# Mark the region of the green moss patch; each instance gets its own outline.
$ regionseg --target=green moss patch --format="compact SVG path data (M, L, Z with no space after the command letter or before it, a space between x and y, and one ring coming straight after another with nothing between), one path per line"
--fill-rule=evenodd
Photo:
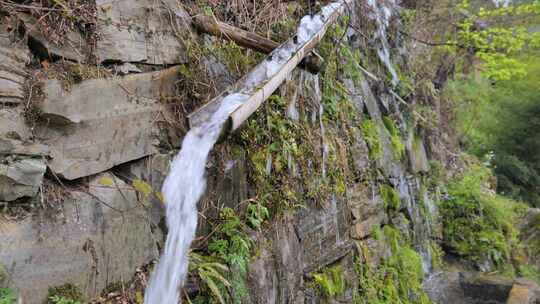
M422 281L424 276L421 257L410 246L407 240L403 239L398 230L390 226L385 226L383 229L384 241L388 243L391 247L392 255L387 258L383 259L379 266L373 267L359 261L355 262L355 270L359 279L359 284L355 294L353 303L358 304L381 304L386 303L421 304L426 304L431 303L428 297L422 290ZM364 255L370 254L367 248L362 251ZM363 256L364 260L368 260L370 257Z
M341 266L337 265L338 266L329 267L325 269L320 272L313 274L314 282L317 289L321 295L328 299L341 295L345 292L347 286Z
M369 148L369 157L373 160L378 159L382 156L383 152L382 146L380 142L380 135L377 126L373 120L369 119L366 119L362 122L361 127L362 133L367 144Z
M401 200L399 196L399 195L395 189L388 185L382 185L380 188L380 194L383 200L384 206L386 210L392 210L396 211L400 209L401 207Z
M391 144L393 149L394 157L397 159L402 159L405 153L405 147L401 139L401 136L399 130L396 125L394 121L389 117L388 116L384 116L383 118L383 122L390 136Z
M518 243L518 232L515 227L519 217L519 212L524 208L522 204L488 192L485 189L491 174L490 170L476 163L448 184L448 198L440 203L440 212L443 223L444 243L456 253L466 259L476 262L490 261L499 268L504 268L509 262L512 251L517 249Z

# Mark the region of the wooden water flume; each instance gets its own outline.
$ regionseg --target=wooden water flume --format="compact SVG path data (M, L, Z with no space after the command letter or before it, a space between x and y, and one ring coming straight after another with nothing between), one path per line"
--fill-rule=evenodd
M188 116L189 123L191 128L196 127L204 121L208 120L211 116L219 107L224 98L231 94L243 94L249 97L230 114L221 132L222 138L239 128L275 91L287 78L291 73L302 61L318 44L322 40L328 29L346 9L350 7L352 0L340 0L332 3L324 7L319 14L311 17L314 19L318 18L323 22L317 30L307 37L301 35L300 31L294 36L274 50L265 60L251 70L251 71L238 81L230 88ZM284 54L290 53L285 60L280 61ZM277 71L267 72L275 68L275 64L279 64Z

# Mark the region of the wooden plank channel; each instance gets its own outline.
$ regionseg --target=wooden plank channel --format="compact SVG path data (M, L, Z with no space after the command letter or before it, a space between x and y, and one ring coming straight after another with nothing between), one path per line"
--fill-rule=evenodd
M222 137L238 129L262 104L267 99L272 95L287 78L296 67L300 64L304 57L314 49L321 41L329 28L347 8L351 5L353 0L340 0L332 3L328 8L335 8L327 15L327 19L323 18L322 11L319 15L323 21L323 25L309 40L302 44L297 43L298 37L293 37L276 49L263 61L237 82L230 88L188 116L190 127L195 127L208 120L211 116L219 107L224 98L230 94L238 93L248 95L248 99L232 112L222 130ZM295 50L285 63L284 61L276 73L267 78L259 79L261 74L266 68L265 61L271 61L274 57L291 48Z

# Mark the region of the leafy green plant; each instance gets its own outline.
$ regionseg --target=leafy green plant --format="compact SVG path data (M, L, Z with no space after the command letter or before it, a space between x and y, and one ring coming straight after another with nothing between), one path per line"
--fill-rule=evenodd
M321 272L313 274L314 281L322 295L328 298L333 298L340 295L344 293L346 289L346 283L341 266L337 265L326 269Z
M211 241L208 245L208 249L212 256L221 259L227 264L230 271L227 274L226 280L228 287L224 280L212 281L225 288L229 287L231 291L231 299L226 303L241 303L246 296L248 292L246 285L247 268L251 254L250 253L254 242L248 237L244 231L245 225L231 208L223 208L220 213L221 224L217 228L216 236ZM216 288L212 292L216 294Z
M487 260L498 266L502 266L509 260L511 251L517 242L517 232L514 228L518 208L522 208L522 204L486 192L486 185L491 175L489 169L475 163L466 172L452 181L448 186L448 198L440 203L440 211L443 224L444 243L460 255L475 262L481 262Z
M540 4L537 0L530 3L510 4L509 6L495 9L477 8L467 0L462 0L458 6L458 10L466 13L464 18L458 22L457 33L456 37L448 43L453 45L453 51L474 52L477 58L483 61L482 73L486 77L493 80L506 80L516 77L524 76L526 65L515 56L525 50L537 47L538 35L529 31L526 24L509 21L513 18L517 20L540 15Z
M259 229L263 222L269 217L269 213L268 209L259 202L251 202L248 206L246 212L246 218L248 222L253 228L258 229Z
M0 288L0 304L12 304L16 303L17 298L15 293L12 289L6 288Z
M534 266L530 265L520 265L518 269L519 275L526 278L533 280L537 282L537 284L540 284L540 273Z
M430 241L430 250L432 258L432 265L433 269L438 270L442 269L444 265L444 261L443 260L445 253L441 246L436 242L434 241Z
M190 255L190 272L195 272L203 284L204 288L208 289L212 297L222 304L225 304L226 295L224 294L220 285L226 288L230 287L231 285L225 277L229 269L227 266L210 257L205 256L192 252Z

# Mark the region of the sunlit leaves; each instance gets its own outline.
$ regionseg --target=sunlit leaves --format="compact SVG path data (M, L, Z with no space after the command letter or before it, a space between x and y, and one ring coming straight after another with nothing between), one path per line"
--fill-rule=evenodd
M523 64L514 58L522 52L540 47L540 39L538 34L531 33L522 21L515 21L530 15L540 15L540 0L529 4L518 4L496 9L481 8L475 12L468 0L462 0L457 9L466 17L459 22L455 41L450 42L455 45L455 51L459 49L464 50L468 53L474 53L483 63L481 70L485 77L497 81L510 79L516 77L521 77L525 74Z

